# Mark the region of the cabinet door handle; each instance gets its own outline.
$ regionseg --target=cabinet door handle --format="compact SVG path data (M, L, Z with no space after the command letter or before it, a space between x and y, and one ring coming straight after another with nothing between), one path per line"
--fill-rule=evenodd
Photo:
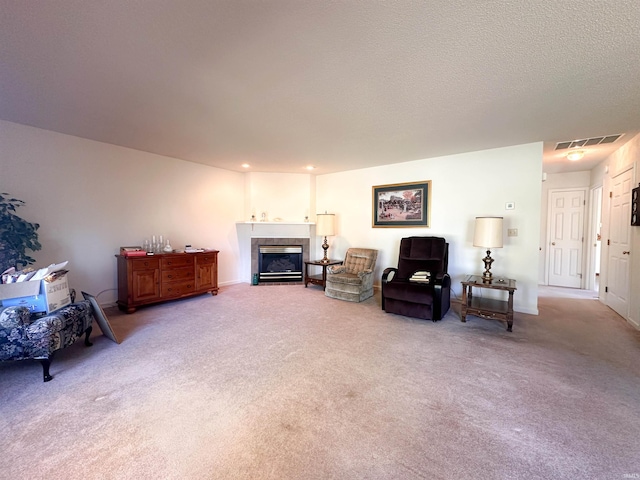
M554 242L552 242L551 245L554 246L557 244Z
M625 254L629 255L631 252L629 251L623 251L622 254L624 255Z

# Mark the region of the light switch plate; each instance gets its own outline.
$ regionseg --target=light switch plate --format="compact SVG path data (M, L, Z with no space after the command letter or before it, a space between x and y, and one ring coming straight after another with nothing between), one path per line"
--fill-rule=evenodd
M508 229L508 237L517 237L518 235L518 230L514 228L515 229Z

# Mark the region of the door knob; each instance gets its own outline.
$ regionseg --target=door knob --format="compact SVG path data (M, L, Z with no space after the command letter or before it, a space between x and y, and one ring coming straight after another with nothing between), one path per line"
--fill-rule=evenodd
M551 245L554 246L557 244L554 242L552 242Z

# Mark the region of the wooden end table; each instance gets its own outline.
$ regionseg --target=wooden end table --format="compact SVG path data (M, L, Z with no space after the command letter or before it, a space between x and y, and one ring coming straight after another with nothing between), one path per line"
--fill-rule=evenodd
M308 284L309 283L322 286L324 291L326 287L326 270L328 266L342 264L342 260L330 260L327 262L323 262L320 260L313 261L305 261L305 274L304 285L306 289ZM308 272L309 265L318 266L322 267L322 274L310 276Z
M516 280L500 277L494 277L491 281L487 282L479 275L467 275L462 282L462 294L461 321L466 322L466 315L473 315L488 319L497 319L506 321L507 325L507 331L511 332L513 323L513 295L516 288ZM505 301L491 298L473 297L473 287L494 290L504 291L508 292L508 299Z

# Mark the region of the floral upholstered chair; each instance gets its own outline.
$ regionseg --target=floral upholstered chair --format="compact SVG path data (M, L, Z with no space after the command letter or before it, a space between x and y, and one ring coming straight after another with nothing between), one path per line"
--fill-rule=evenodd
M74 303L43 317L32 319L28 308L20 306L0 307L0 361L32 359L37 359L42 363L44 381L48 382L53 378L49 372L52 357L55 352L72 344L84 334L86 346L90 346L89 337L92 330L93 312L90 302L85 300L78 303Z
M354 302L360 302L372 296L373 296L373 271L375 267L378 252L377 250L361 248L349 248L346 253L345 259L342 265L328 267L327 271L325 295L329 297Z

